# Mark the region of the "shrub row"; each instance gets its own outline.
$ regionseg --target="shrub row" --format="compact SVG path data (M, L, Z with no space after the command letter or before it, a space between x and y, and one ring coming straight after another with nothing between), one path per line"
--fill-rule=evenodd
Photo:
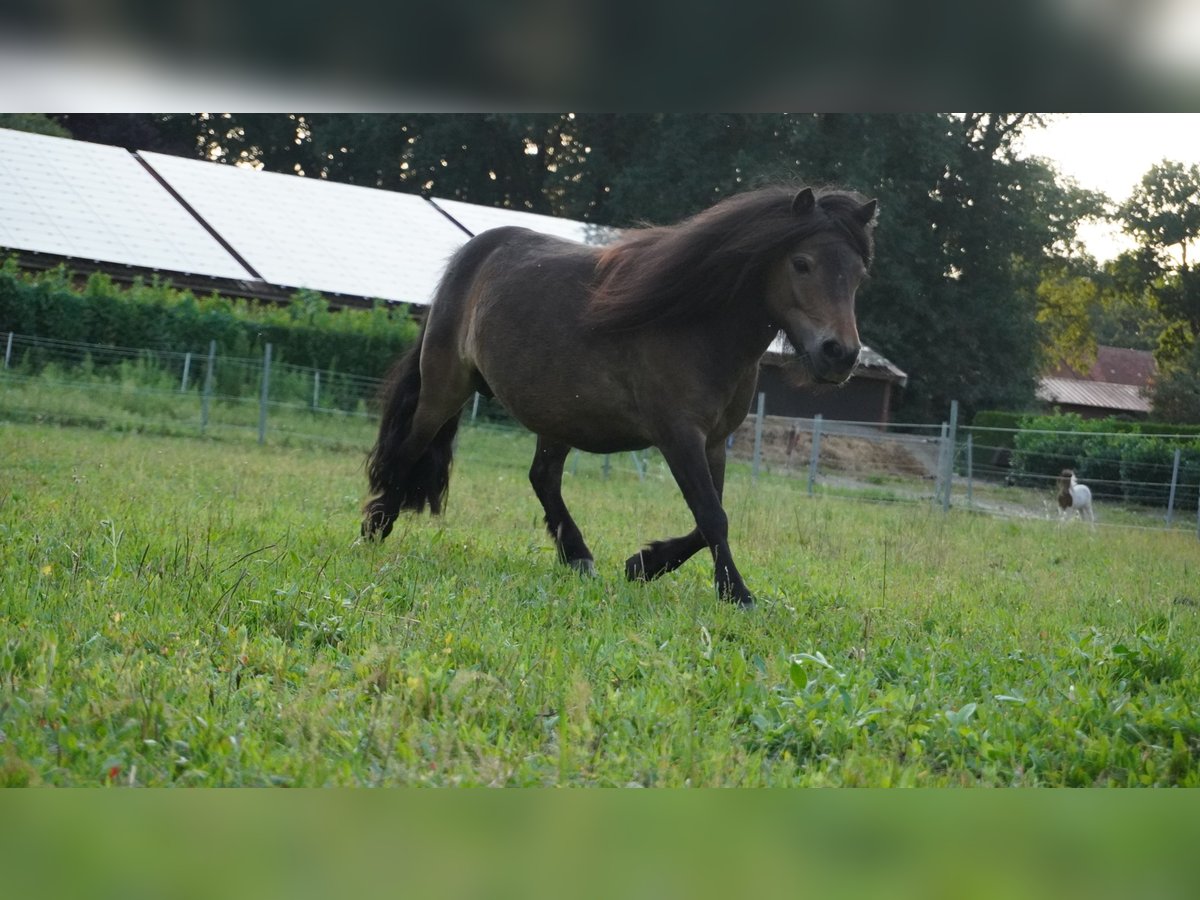
M1011 465L1014 478L1020 484L1042 487L1065 468L1073 469L1081 481L1087 482L1098 497L1161 505L1167 501L1175 450L1181 450L1181 456L1176 503L1177 508L1195 508L1200 477L1200 437L1189 437L1200 433L1194 426L1171 426L1170 437L1163 435L1165 430L1150 423L1127 422L1113 419L1084 419L1076 414L1058 414L1043 416L1026 416L1021 419L1021 430L1015 434ZM1145 424L1150 424L1153 431L1144 431Z
M257 357L266 343L271 343L274 361L375 378L381 377L392 363L415 339L419 329L406 307L378 304L373 310L330 310L325 298L313 291L299 291L287 306L260 304L214 294L200 298L165 281L136 281L128 288L117 286L106 274L92 274L81 289L73 285L69 274L62 267L32 276L20 272L13 257L0 267L0 334L9 332L68 341L165 351L207 353L210 341L216 341L219 355Z

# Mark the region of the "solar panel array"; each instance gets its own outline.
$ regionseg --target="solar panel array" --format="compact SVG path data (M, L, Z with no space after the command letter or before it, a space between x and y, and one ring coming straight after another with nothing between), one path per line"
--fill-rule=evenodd
M601 244L611 241L617 234L614 230L593 226L587 223L524 211L484 206L453 200L433 198L432 202L474 234L493 228L505 226L519 226L582 243Z
M448 258L467 240L464 234L418 196L145 152L142 156L267 282L290 287L416 303L429 303Z
M245 280L252 277L220 244L144 170L135 157L121 148L0 129L0 247L184 273Z
M447 260L469 237L430 202L417 196L147 152L136 156L121 148L0 129L0 248L127 265L167 273L183 273L418 304L430 303ZM581 242L602 243L612 236L583 223L520 211L499 209L440 199L436 205L475 234L500 225L519 225Z

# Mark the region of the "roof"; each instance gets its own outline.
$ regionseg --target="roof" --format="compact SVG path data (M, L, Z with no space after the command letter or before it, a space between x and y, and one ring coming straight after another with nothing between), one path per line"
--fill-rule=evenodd
M214 278L251 279L251 274L143 168L134 155L118 147L0 129L0 247L172 272L203 274Z
M1107 409L1136 413L1148 413L1150 409L1150 400L1142 395L1140 386L1130 384L1108 383L1053 377L1046 377L1041 379L1036 391L1038 399L1051 403Z
M853 372L853 376L873 378L890 381L904 387L907 383L908 375L884 356L864 343L861 348L858 361ZM772 342L767 351L767 362L781 361L795 354L785 334L781 330Z
M430 304L448 259L474 234L501 225L517 225L583 242L602 243L611 236L605 229L568 219L444 200L432 201L421 196L148 152L133 152L117 147L0 128L0 249L21 252L24 265L87 264L87 268L129 275L131 269L164 273L194 288L198 275L249 296L284 298L297 288L308 288L356 302L375 299L423 305Z
M1152 352L1099 345L1095 361L1088 371L1082 372L1062 363L1046 374L1050 377L1113 384L1134 385L1145 388L1150 385L1157 373L1157 366Z
M420 196L153 153L142 156L165 181L268 282L289 287L418 304L430 303L448 259L468 238Z
M440 198L428 198L434 207L442 211L468 234L474 235L493 228L505 226L520 226L582 243L597 244L608 243L619 234L618 230L579 221L525 211L494 207Z

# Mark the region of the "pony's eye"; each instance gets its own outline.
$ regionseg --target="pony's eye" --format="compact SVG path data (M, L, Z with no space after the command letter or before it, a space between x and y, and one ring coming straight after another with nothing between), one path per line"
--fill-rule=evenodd
M795 271L799 274L809 274L811 271L811 265L808 259L801 257L797 257L791 261Z

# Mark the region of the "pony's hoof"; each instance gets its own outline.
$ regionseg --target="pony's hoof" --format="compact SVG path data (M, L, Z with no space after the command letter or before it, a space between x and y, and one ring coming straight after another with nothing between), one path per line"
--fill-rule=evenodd
M646 581L650 580L646 573L644 557L642 552L639 552L627 559L625 566L626 577L628 581Z
M590 558L582 558L570 560L566 563L581 576L588 577L596 577L596 570L594 560Z
M756 602L754 595L744 588L740 590L732 590L719 592L720 597L727 602L740 608L745 609L750 609L754 607Z

